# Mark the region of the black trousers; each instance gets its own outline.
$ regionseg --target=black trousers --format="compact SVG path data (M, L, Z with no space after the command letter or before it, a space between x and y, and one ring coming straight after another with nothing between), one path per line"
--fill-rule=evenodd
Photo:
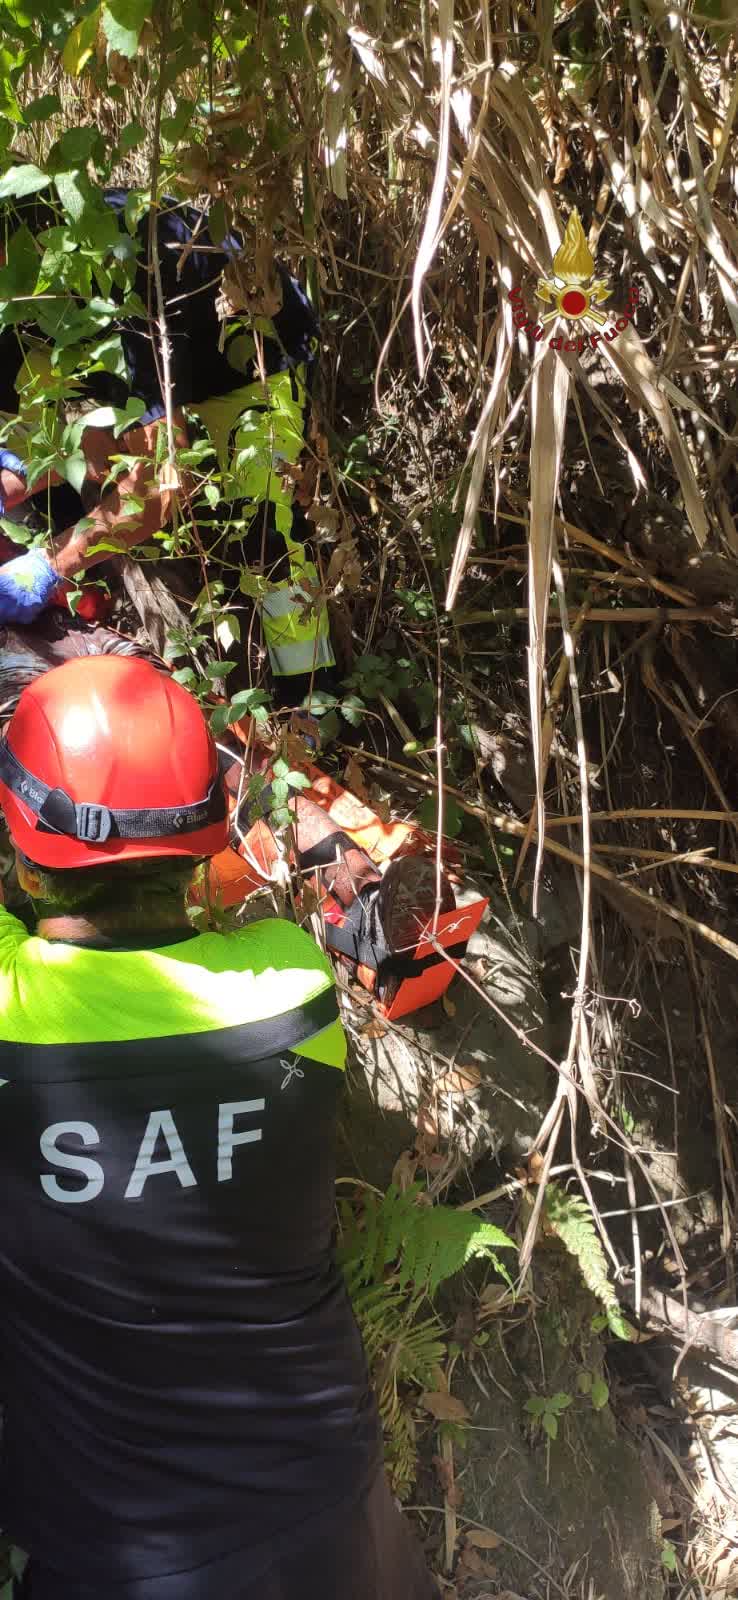
M336 1506L298 1535L286 1535L266 1566L255 1572L247 1550L192 1571L128 1583L104 1583L104 1600L440 1600L439 1590L428 1571L419 1546L407 1522L394 1503L383 1471L379 1472L358 1502ZM101 1581L81 1582L30 1562L16 1600L103 1600Z

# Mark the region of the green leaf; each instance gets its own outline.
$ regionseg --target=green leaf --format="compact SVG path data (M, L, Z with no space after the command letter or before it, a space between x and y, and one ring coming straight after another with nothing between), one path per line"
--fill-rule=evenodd
M462 814L452 797L445 795L444 800L442 823L442 831L444 836L454 838L460 833L463 825L463 819ZM418 820L421 825L431 831L436 831L438 824L438 803L436 795L429 795L422 801L417 813Z
M324 745L337 737L340 731L340 721L335 711L330 710L323 717L321 724L321 738Z
M120 543L116 545L106 541L103 541L95 543L87 548L86 554L88 558L98 554L109 553L120 557L121 551ZM81 532L81 527L80 523L76 523L75 528L76 532ZM137 558L141 552L140 547L137 546ZM83 519L88 521L92 519Z
M17 80L20 69L23 63L24 51L14 54L9 48L0 48L0 114L14 123L22 123L24 119L13 88L13 79Z
M103 406L86 413L83 420L84 428L111 429L116 423L116 410L111 406Z
M264 576L245 568L240 574L239 583L240 592L259 602L272 587Z
M92 195L91 186L86 174L76 171L67 171L54 174L54 183L62 206L73 222L81 222Z
M149 196L145 191L131 190L126 199L124 210L124 219L126 228L131 235L135 234L138 224L148 209L149 205Z
M9 242L7 252L7 264L0 269L0 297L31 296L37 285L40 266L40 260L35 248L33 237L28 227L24 224L13 233Z
M197 680L194 670L190 667L185 667L177 670L172 674L173 680L185 686L189 686L195 684Z
M337 706L339 702L336 696L321 690L314 690L303 700L303 708L307 709L316 717L320 717Z
M26 122L31 124L47 120L61 110L61 103L58 95L54 93L47 93L30 102L24 109L24 114Z
M240 641L240 624L237 616L231 614L221 617L216 625L215 636L223 649L227 651L234 644Z
M231 721L238 720L232 714L232 709L228 706L218 706L212 713L210 719L210 725L212 733L216 735L225 731Z
M120 335L114 334L95 342L88 351L89 365L87 370L92 371L100 368L107 373L124 378L127 376L127 368Z
M586 1395L591 1393L593 1385L593 1375L588 1371L583 1371L578 1374L577 1386L581 1394Z
M53 145L48 158L48 165L52 172L64 172L82 169L86 164L100 140L99 132L96 126L69 128Z
M524 1410L534 1417L541 1417L545 1411L548 1403L544 1397L534 1396L526 1401Z
M195 108L193 103L183 99L173 117L162 117L161 128L162 137L172 144L176 144L183 136L192 118Z
M632 1331L625 1319L619 1311L611 1307L607 1315L607 1322L611 1332L624 1342L631 1342L632 1338Z
M355 695L349 695L342 700L341 709L344 719L353 727L359 726L366 716L366 706L363 700Z
M146 139L146 131L141 123L134 121L126 126L122 131L118 141L120 151L124 156L137 147Z
M140 35L150 9L149 0L109 0L102 10L102 26L108 42L108 52L114 51L127 58L132 58L137 52Z
M570 1406L572 1402L572 1394L565 1392L557 1392L548 1400L548 1405L551 1410L558 1414Z
M676 1573L677 1569L677 1558L675 1549L673 1545L669 1540L665 1540L663 1544L661 1555L661 1563L665 1570L671 1573Z
M20 198L39 191L50 183L51 179L34 164L29 163L12 167L0 180L0 200L5 200L9 198Z
M145 411L145 402L138 397L129 396L124 409L116 409L116 423L113 431L116 439L124 432L138 421Z
M270 813L270 820L273 826L280 828L285 828L293 821L292 816L288 808L284 807L278 807Z
M87 465L85 456L80 452L66 457L64 463L64 477L79 494L85 482L87 474Z
M555 1440L558 1436L558 1423L556 1415L550 1411L545 1411L542 1416L541 1421L543 1429L551 1440Z
M205 667L205 674L210 681L216 682L226 677L231 671L235 670L237 663L233 662L216 661L208 663Z
M609 1400L609 1387L603 1378L596 1378L592 1384L591 1393L591 1402L594 1409L597 1410L603 1409L607 1404Z
M300 791L311 787L311 780L305 773L298 771L290 771L287 775L287 781L291 789Z
M273 775L278 778L283 778L287 776L289 769L288 763L282 758L278 758L273 765Z
M287 801L289 797L289 787L285 778L274 778L272 785L272 793L274 801L280 806L284 805Z
M75 77L79 76L88 62L94 54L100 17L100 6L98 6L78 23L68 37L62 52L61 60L65 71L71 76Z
M265 716L268 715L267 707L270 699L264 690L253 688L239 691L233 696L232 709L236 718L249 714L255 715L257 711L263 711Z

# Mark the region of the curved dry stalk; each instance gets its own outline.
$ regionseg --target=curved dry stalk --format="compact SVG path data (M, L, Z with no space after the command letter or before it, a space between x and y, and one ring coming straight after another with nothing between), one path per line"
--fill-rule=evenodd
M420 377L424 377L432 350L432 346L423 327L421 298L423 282L435 254L441 235L439 224L448 171L451 117L451 88L453 73L454 43L453 34L454 0L438 0L439 71L440 75L440 119L437 162L422 235L419 244L413 271L411 303L413 316L416 356Z
M532 393L532 434L529 557L529 610L528 677L535 776L538 843L533 886L533 914L536 916L545 827L543 726L541 712L542 686L545 661L545 639L554 545L554 517L561 465L570 372L553 351L547 350L536 370Z
M662 915L679 927L686 928L733 959L738 961L738 943L661 898L657 899L634 886L624 881L594 858L589 862L592 875L621 889L623 893L644 905L652 917L656 914ZM527 832L527 824L478 804L470 803L459 789L446 784L446 794L451 795L462 810L484 821L497 830L523 839ZM367 766L381 765L400 772L418 787L435 787L434 781L428 774L420 774L405 765L375 753L367 760ZM583 868L584 864L581 854L561 844L546 834L543 843L545 849L579 868Z

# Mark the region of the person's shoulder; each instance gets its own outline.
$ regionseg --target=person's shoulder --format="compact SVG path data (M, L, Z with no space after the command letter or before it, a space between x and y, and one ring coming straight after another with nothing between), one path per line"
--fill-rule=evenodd
M313 937L300 927L285 919L276 917L261 919L222 937L241 953L251 967L260 970L272 969L285 972L299 968L324 973L332 981L332 970L328 959Z
M3 947L14 950L29 940L30 935L24 923L10 911L0 899L0 942Z

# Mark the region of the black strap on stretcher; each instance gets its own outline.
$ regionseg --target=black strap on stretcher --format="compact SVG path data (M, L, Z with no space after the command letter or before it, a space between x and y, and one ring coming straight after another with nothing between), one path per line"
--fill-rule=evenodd
M325 922L325 937L328 948L346 956L352 961L377 972L377 981L380 988L389 978L408 979L416 978L430 968L441 964L445 958L435 951L421 958L416 957L417 945L402 953L394 952L389 945L373 902L379 888L379 884L367 886L359 893L342 926ZM367 853L345 832L337 830L298 856L300 867L306 871L340 864L343 851L357 851L373 866ZM446 948L446 955L453 960L461 960L468 944L464 941Z

